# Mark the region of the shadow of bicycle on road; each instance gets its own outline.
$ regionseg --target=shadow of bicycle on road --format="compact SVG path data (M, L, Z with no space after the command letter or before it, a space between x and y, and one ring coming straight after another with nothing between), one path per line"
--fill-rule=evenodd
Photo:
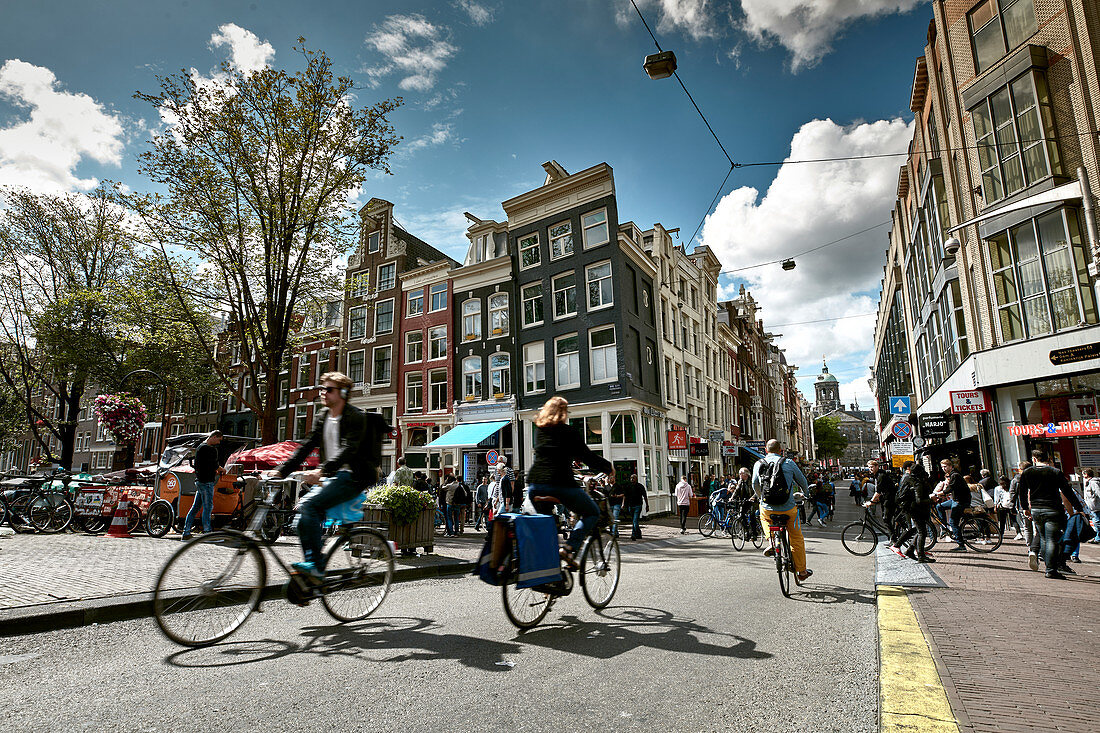
M713 630L690 619L683 618L661 609L632 606L618 606L597 611L600 620L587 621L571 615L563 616L558 623L541 626L517 636L523 643L599 659L610 659L638 648L644 648L688 654L747 659L767 659L774 655L756 649L756 642L741 636ZM703 641L701 635L718 637L718 642Z

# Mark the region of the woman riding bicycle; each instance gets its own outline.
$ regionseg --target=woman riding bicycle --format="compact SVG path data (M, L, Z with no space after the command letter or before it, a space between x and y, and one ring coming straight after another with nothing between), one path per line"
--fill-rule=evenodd
M610 473L613 469L612 464L587 447L580 432L568 424L568 403L563 397L552 397L543 405L534 422L533 441L534 461L527 475L530 495L533 501L542 496L553 497L580 517L567 540L567 547L561 550L562 556L570 566L577 567L574 558L584 541L599 520L599 507L586 491L576 484L572 467L574 461L582 462L591 469Z

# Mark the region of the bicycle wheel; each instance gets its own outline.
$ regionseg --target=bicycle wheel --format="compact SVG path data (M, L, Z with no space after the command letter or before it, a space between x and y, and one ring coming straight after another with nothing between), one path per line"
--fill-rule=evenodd
M1002 538L997 523L983 516L973 516L967 518L962 522L961 531L964 543L974 551L982 553L994 552L1001 544Z
M259 530L259 534L261 539L265 544L270 545L274 544L282 534L283 528L283 519L274 512L270 511L264 518Z
M149 508L146 518L146 529L149 536L157 538L163 537L168 533L171 528L175 518L175 513L170 503L164 500L156 500Z
M94 515L87 515L79 518L79 524L81 529L86 532L92 534L97 534L103 531L107 525L106 519L100 514Z
M514 580L501 585L505 613L511 623L520 629L528 629L534 627L545 617L549 610L552 597L549 593L542 592L531 588L516 588ZM510 567L512 560L510 556L505 559L506 567Z
M708 538L712 536L715 530L715 524L714 517L708 513L700 516L698 523L698 529L701 535Z
M29 506L29 520L31 524L37 531L45 533L58 533L65 530L72 521L74 512L72 505L64 495L56 493L47 493L35 496Z
M924 550L926 553L932 550L938 542L939 536L939 530L937 526L933 521L928 521L925 528L926 533L925 537Z
M588 539L581 554L580 567L580 576L582 591L589 605L597 609L605 608L613 597L619 583L621 566L621 556L617 539L612 536L605 537L601 536Z
M780 543L775 555L776 565L781 591L784 597L790 597L790 590L791 574L793 571L793 562L788 538L787 534L784 532L780 534Z
M17 532L28 533L36 531L36 529L30 520L30 507L33 497L29 492L18 496L10 502L9 507L10 512L9 517L10 526Z
M266 563L259 546L255 541L237 532L221 530L197 538L185 544L170 557L161 571L154 587L154 615L158 626L167 637L178 644L194 647L208 645L226 638L241 626L258 606L266 585Z
M729 529L729 534L731 541L734 550L739 552L745 547L745 528L743 522L739 519L735 519L730 522Z
M752 543L756 549L762 549L765 539L765 535L759 521L759 517L754 514L751 520L750 531L752 535L751 539Z
M870 555L875 549L878 543L877 532L864 522L851 522L842 529L841 538L842 544L849 553L860 556Z
M394 571L394 558L391 546L378 531L362 528L351 530L337 540L326 556L326 572L322 598L323 604L330 615L342 622L356 621L367 617L381 605L391 585Z

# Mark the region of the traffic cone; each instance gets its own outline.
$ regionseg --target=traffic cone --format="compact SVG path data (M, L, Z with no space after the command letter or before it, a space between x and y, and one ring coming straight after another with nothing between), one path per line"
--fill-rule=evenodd
M128 494L124 493L117 504L107 536L119 538L131 538L128 528Z

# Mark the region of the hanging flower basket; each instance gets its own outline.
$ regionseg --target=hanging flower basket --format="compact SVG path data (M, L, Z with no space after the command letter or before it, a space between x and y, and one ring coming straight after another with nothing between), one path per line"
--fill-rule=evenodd
M95 399L94 406L95 414L116 443L120 445L132 445L136 443L146 422L147 413L144 405L136 396L124 393L122 394L100 394Z

